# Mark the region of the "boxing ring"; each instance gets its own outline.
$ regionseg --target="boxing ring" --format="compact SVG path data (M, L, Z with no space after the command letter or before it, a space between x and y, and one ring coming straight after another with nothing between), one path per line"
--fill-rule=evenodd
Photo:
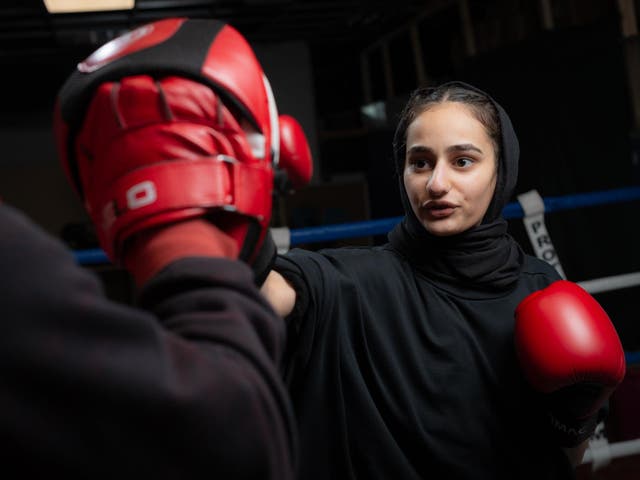
M544 223L544 215L553 212L636 201L640 200L640 187L629 187L625 188L562 196L542 198L536 191L530 191L518 196L518 201L508 204L503 211L503 218L508 219L522 219L536 255L554 265L561 275L566 278L555 252L549 233ZM296 246L346 239L360 238L387 234L402 218L402 216L357 222L294 229L282 228L272 228L271 232L279 252L283 253ZM604 467L614 458L640 454L640 439L614 443L609 443L601 425L591 441L582 463L591 463L594 470ZM630 272L612 276L576 282L590 293L594 294L633 287L640 285L640 272ZM108 259L102 249L89 249L73 251L77 263L84 265L95 265L109 263ZM624 352L628 366L640 366L640 351Z

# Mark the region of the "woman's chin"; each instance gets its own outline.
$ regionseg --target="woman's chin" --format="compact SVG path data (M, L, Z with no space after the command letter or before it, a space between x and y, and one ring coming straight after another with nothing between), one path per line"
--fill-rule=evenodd
M422 223L424 227L430 234L435 236L442 237L451 236L462 232L466 229L459 225L455 222L437 221L423 221Z

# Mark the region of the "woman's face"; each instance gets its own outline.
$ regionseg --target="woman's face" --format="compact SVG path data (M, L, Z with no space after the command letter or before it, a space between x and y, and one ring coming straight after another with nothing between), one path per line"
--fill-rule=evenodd
M459 233L480 224L494 194L497 177L497 163L493 144L484 127L473 115L466 105L456 102L444 102L430 107L416 118L407 129L406 153L403 177L405 188L414 213L427 231L436 236L446 236Z

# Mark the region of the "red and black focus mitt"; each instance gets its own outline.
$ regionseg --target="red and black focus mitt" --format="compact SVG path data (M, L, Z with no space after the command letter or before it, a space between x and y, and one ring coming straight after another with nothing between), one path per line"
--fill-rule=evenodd
M197 238L202 224L191 233L184 225L193 219L211 224L223 246L212 250L231 257L237 256L252 265L274 247L269 235L274 171L280 160L280 120L269 83L252 49L242 35L230 26L220 21L172 18L144 25L104 45L80 64L60 90L54 114L55 132L60 158L70 181L83 200L95 226L101 246L112 261L122 263L130 243L170 225L182 224L181 239L186 243ZM164 263L199 250L183 246L168 252ZM229 238L236 248L229 249ZM299 149L309 149L305 142Z

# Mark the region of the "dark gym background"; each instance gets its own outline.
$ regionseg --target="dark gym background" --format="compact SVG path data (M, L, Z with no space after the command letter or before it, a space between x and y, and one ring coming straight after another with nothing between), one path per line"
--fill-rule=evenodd
M230 22L251 41L272 82L281 113L294 114L306 130L314 154L315 172L312 184L292 196L278 200L273 226L302 227L396 216L402 214L390 157L390 144L396 117L408 93L415 87L455 79L467 81L489 91L509 111L521 142L522 158L518 194L535 188L544 198L640 185L640 42L638 34L638 0L256 0L138 0L132 11L50 15L39 0L2 0L0 10L0 198L18 207L75 250L97 246L79 201L67 185L55 156L50 118L56 91L77 63L103 43L137 25L168 16L212 17ZM548 214L545 222L569 280L578 281L640 271L639 201ZM596 295L614 321L627 351L640 351L640 322L638 318L640 286ZM93 268L103 279L110 296L123 301L135 301L127 275L106 264ZM593 474L586 468L581 475L597 478L632 478L619 463ZM520 220L510 222L511 231L529 253L533 253ZM384 236L305 246L312 249L330 245L380 243ZM618 432L639 421L635 415Z

